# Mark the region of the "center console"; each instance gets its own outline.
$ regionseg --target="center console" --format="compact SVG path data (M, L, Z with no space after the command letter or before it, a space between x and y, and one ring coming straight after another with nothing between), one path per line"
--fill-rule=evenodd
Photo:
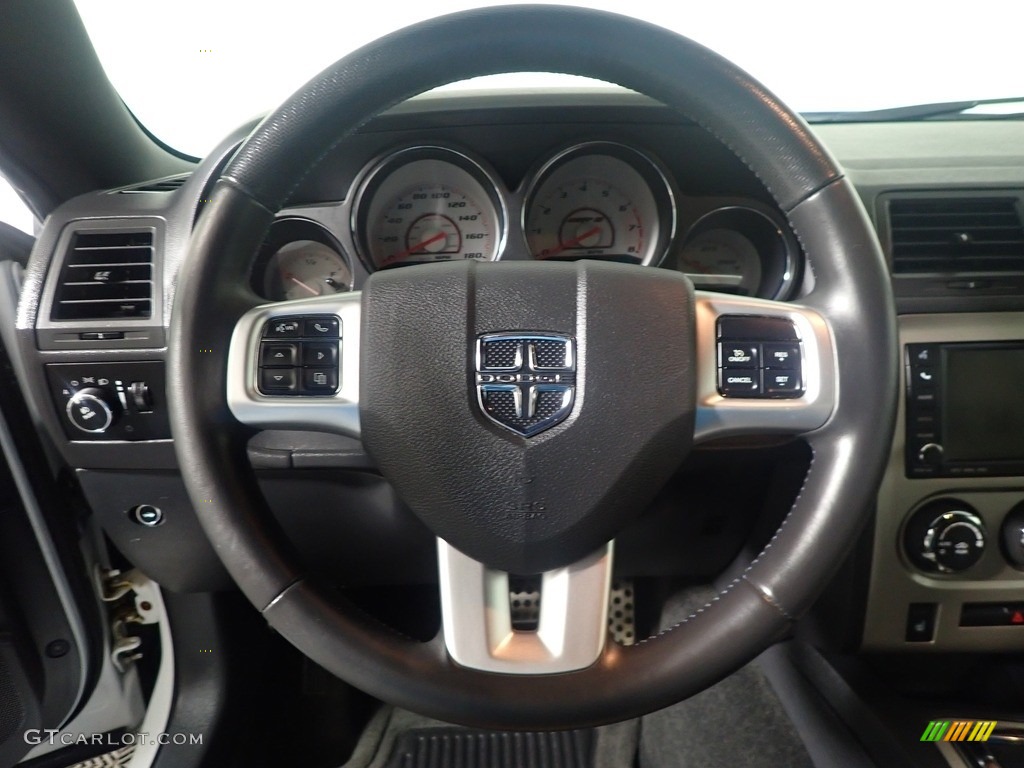
M909 315L899 317L901 353L904 361L897 427L886 475L880 488L863 647L873 650L965 651L1019 649L1024 643L1024 313Z

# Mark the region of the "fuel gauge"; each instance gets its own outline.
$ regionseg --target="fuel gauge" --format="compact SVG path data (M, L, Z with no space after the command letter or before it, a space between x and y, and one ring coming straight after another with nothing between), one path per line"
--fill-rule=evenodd
M773 299L787 298L796 280L796 258L799 248L789 228L759 209L745 206L728 206L713 210L699 219L687 232L679 253L678 268L690 278L697 289L702 290Z
M682 269L690 276L696 287L709 290L755 296L761 283L761 263L756 247L748 238L735 230L719 228L704 231L687 243L681 254Z

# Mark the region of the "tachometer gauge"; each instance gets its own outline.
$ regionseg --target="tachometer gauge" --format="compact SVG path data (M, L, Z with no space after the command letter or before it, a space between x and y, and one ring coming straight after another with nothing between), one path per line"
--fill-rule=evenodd
M623 146L603 142L577 146L558 155L546 164L533 183L524 212L524 228L529 250L535 260L594 258L644 264L656 263L662 258L674 231L675 219L671 188L665 176L648 157Z
M360 191L353 223L364 258L373 270L410 264L470 259L493 260L499 254L504 238L504 214L494 183L482 167L461 153L439 147L421 147L399 152L382 162L369 174Z
M352 271L339 253L322 243L310 240L301 240L288 243L275 252L268 262L264 276L264 292L266 296L281 300L289 300L347 291L352 288Z

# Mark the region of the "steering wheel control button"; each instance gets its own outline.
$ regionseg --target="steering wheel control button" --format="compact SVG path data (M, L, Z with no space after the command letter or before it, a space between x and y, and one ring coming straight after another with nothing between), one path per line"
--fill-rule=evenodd
M733 344L723 343L719 345L720 353L720 363L721 367L738 368L759 368L760 346L756 344Z
M303 322L302 336L306 338L328 338L335 339L340 338L340 326L339 319L334 316L318 316L306 318Z
M272 396L333 395L339 387L339 377L341 324L338 316L325 314L300 317L273 318L265 323L259 351L259 364L258 387L261 393ZM282 342L268 339L295 339Z
M904 530L903 543L906 553L913 564L922 570L935 573L953 574L965 571L973 566L981 559L986 547L987 532L981 517L970 505L955 499L939 499L923 506L911 515Z
M303 366L332 367L336 367L338 359L338 346L337 342L332 343L328 342L326 343L304 342L302 349L302 362Z
M297 364L298 354L298 344L294 343L262 343L260 353L260 365L266 367L292 367Z
M723 397L742 398L797 398L803 394L801 371L801 350L795 325L787 319L752 316L727 315L719 318L717 329L718 340L719 392Z
M130 509L130 515L134 522L147 527L156 527L164 522L164 514L160 508L150 504L142 504Z
M334 394L338 385L338 374L336 368L305 368L302 372L302 388L304 393L316 395L327 395Z
M908 608L905 638L907 642L933 642L935 633L937 612L937 605L933 603L911 603Z
M267 368L260 371L260 390L266 394L276 395L293 393L297 388L297 381L296 368Z
M755 370L722 368L719 390L722 395L736 397L757 397L762 393L760 375L759 371Z
M87 388L76 393L68 400L66 411L68 418L73 425L83 432L90 433L103 433L114 423L118 406L115 400L108 402L104 391L96 388Z
M764 345L764 367L774 369L799 370L801 361L799 345L795 344L785 344L773 343Z
M789 396L800 392L801 388L800 376L798 371L786 370L766 370L763 375L764 379L764 390L767 395L782 395Z
M302 320L299 318L276 318L266 323L263 335L269 338L292 338L299 337L302 332Z

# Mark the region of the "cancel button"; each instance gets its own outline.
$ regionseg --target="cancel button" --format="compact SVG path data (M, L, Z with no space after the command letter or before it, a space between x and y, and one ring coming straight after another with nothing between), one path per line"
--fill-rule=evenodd
M758 397L761 393L760 372L756 369L721 368L720 373L719 391L723 396L732 397Z

